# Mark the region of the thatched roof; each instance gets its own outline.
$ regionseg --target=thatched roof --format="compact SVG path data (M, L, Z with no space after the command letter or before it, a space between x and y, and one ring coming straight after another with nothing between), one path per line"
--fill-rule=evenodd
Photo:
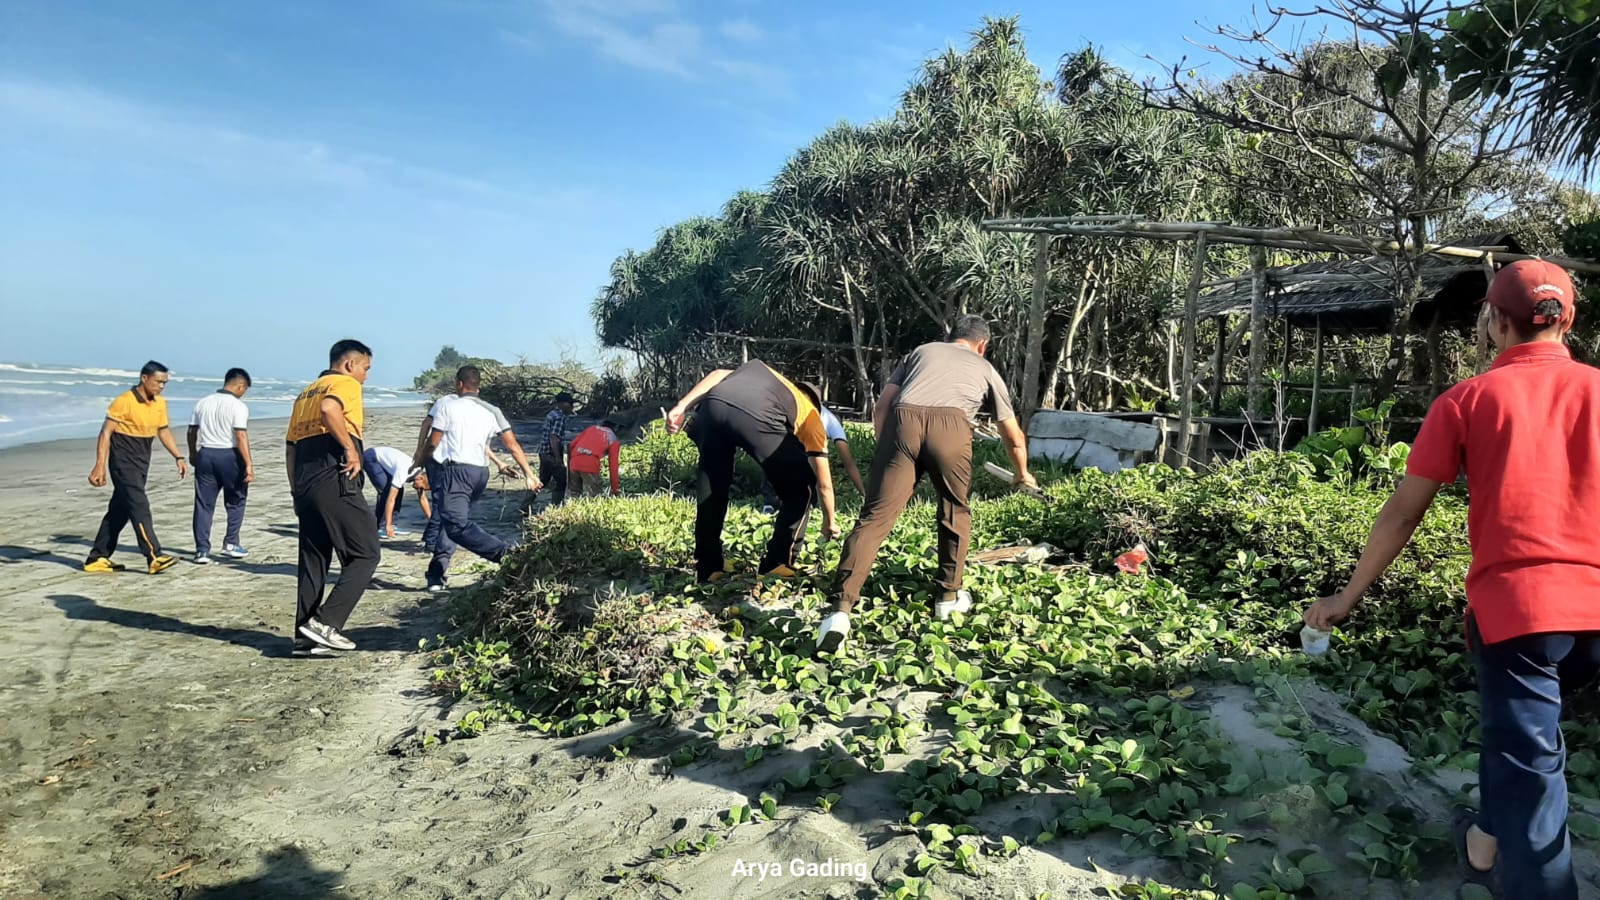
M1314 327L1320 317L1326 329L1345 332L1386 331L1391 329L1396 292L1393 261L1386 257L1313 262L1267 270L1267 316L1287 319L1294 327ZM1421 262L1422 294L1411 315L1414 328L1427 328L1437 313L1444 327L1470 328L1476 321L1477 305L1487 291L1487 279L1481 264L1450 256L1428 256ZM1252 300L1249 276L1201 295L1198 307L1199 317L1248 314ZM1500 233L1451 242L1453 246L1500 249L1520 254L1523 250L1513 234Z

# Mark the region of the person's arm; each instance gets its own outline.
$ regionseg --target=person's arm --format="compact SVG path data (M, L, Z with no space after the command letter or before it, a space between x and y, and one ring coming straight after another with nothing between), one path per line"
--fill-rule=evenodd
M395 537L393 518L397 502L402 489L397 482L391 482L391 486L387 490L384 502L384 518L386 535L390 538Z
M513 431L507 428L500 436L503 443L522 470L525 477L527 488L531 493L537 493L543 486L531 467L525 454Z
M811 463L816 476L819 495L823 512L822 533L825 540L838 538L842 532L837 523L833 485L829 461L827 455L811 456Z
M620 448L620 441L613 439L608 450L608 462L612 496L620 496L620 475L619 470Z
M157 432L158 439L176 461L180 480L187 475L187 464L185 458L179 449L175 439L169 427L163 425Z
M891 407L900 390L900 385L896 383L890 383L885 385L873 409L873 422L874 432L881 436L883 432L883 424L888 411Z
M362 455L357 452L350 435L342 402L333 396L326 396L321 400L320 409L323 425L340 445L344 455L344 462L339 471L346 477L353 478L361 471L363 463Z
M107 482L108 464L111 439L116 424L109 417L104 422L96 443L96 460L88 479L90 484L95 487L103 487Z
M285 449L285 466L290 490L292 496L294 488L294 475L296 448L295 442L286 442Z
M865 497L866 491L856 463L853 458L848 440L839 440L834 442L839 451L847 474L852 483L860 494Z
M430 436L435 418L430 414L423 419L419 433L416 450L413 457L413 467L424 467L431 457L431 449Z
M717 369L700 380L666 415L667 432L674 434L682 430L686 415L704 396L732 374L732 370Z
M253 463L247 429L237 427L234 431L235 443L245 467L244 483L252 483L254 478Z
M1407 475L1379 513L1362 554L1349 580L1337 594L1317 600L1303 614L1303 621L1315 629L1326 631L1345 619L1360 602L1364 593L1387 570L1407 544L1442 486L1442 482Z
M186 435L186 440L189 453L189 458L191 465L198 467L199 463L198 452L198 426L192 424L187 428Z
M1029 470L1026 437L1014 416L997 423L1004 446L1013 465L1014 479L1013 484L1037 487L1037 482Z

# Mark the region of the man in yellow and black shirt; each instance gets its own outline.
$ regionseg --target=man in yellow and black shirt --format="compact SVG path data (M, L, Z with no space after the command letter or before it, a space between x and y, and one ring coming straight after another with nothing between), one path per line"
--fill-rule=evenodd
M98 439L95 465L88 479L91 485L102 488L110 479L114 489L84 570L90 572L114 572L126 567L111 561L123 528L131 523L152 575L175 565L175 558L162 554L154 530L146 489L153 440L157 438L176 461L180 478L186 476L186 464L170 431L165 399L161 395L170 379L168 368L157 361L149 361L141 368L139 384L112 401Z
M362 388L371 368L371 349L357 340L341 340L330 349L329 368L299 395L292 409L286 437L286 463L299 529L298 587L293 656L322 656L331 650L352 650L356 645L340 632L371 580L379 561L380 547L371 512L363 496L363 451L361 440L364 418ZM334 553L338 553L341 569L339 577L324 601L323 594Z
M759 360L751 360L736 370L716 370L700 381L667 415L668 432L682 431L688 411L695 410L687 431L700 450L694 551L700 581L717 581L724 572L722 533L734 470L735 450L741 447L758 461L780 500L774 532L760 565L760 573L792 576L795 557L803 537L813 497L820 494L824 536L838 537L826 434L818 410L821 400L812 386L794 384Z

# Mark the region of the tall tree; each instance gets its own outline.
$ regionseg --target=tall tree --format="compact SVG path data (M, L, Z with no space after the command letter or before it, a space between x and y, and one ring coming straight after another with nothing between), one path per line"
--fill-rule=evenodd
M1502 98L1482 100L1451 91L1435 51L1453 5L1447 0L1333 0L1301 10L1270 9L1270 20L1247 28L1224 26L1216 32L1232 46L1211 45L1208 51L1238 67L1243 74L1214 85L1200 80L1181 63L1173 67L1167 87L1153 95L1153 102L1219 122L1247 133L1283 137L1295 153L1277 160L1291 169L1306 159L1339 174L1344 185L1365 197L1375 213L1372 222L1352 224L1370 236L1393 241L1404 249L1390 257L1397 298L1384 375L1390 393L1407 368L1411 312L1421 293L1421 263L1439 213L1460 207L1467 190L1482 170L1513 155L1517 148L1507 137L1508 110ZM1308 43L1279 40L1284 32L1309 21L1348 30L1348 40Z

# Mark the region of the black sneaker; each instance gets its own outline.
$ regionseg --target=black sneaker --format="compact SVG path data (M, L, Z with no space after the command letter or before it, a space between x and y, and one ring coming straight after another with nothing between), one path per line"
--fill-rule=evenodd
M294 638L291 656L295 658L331 658L337 656L338 652L314 642L303 638Z
M332 650L348 651L356 649L356 644L333 627L321 622L317 617L313 617L297 629L300 636Z

